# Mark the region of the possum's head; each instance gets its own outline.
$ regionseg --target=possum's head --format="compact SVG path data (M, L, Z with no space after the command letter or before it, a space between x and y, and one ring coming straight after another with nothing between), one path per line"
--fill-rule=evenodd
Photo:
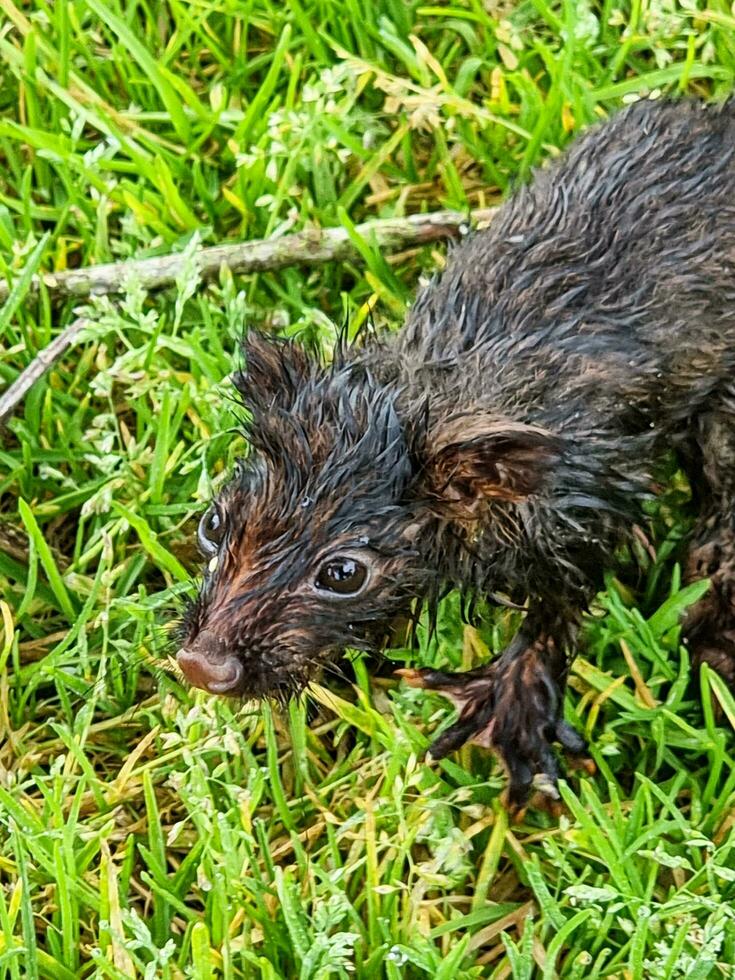
M302 689L325 662L348 647L369 650L379 647L396 618L409 612L413 600L437 595L452 580L431 545L440 528L455 523L467 528L481 519L482 501L515 499L529 492L549 463L551 451L540 431L483 416L456 416L429 427L426 412L416 407L416 419L395 388L378 384L361 364L344 363L326 369L294 343L273 342L251 334L245 348L247 371L233 378L251 418L247 432L251 450L200 522L197 542L207 562L202 587L182 623L178 663L191 683L212 693L251 697L285 697Z

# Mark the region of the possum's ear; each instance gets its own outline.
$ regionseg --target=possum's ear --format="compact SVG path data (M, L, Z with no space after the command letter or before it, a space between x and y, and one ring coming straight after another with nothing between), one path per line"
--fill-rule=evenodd
M428 434L426 446L428 453L422 473L422 490L430 498L432 509L442 516L463 519L472 519L483 502L491 499L520 502L539 490L562 454L563 443L561 439L543 428L480 414L481 415L455 417L432 428Z
M250 331L242 344L245 365L243 370L232 373L232 380L240 395L244 406L251 411L260 412L275 406L284 407L291 405L301 385L312 373L313 361L302 347L294 342L269 338L259 333Z

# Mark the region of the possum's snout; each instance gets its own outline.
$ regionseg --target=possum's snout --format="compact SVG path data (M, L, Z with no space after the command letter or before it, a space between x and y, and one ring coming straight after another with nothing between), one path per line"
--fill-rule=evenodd
M191 684L212 694L235 696L243 694L245 686L244 668L240 659L231 653L219 649L207 649L207 631L203 631L191 645L180 648L176 658L179 666Z

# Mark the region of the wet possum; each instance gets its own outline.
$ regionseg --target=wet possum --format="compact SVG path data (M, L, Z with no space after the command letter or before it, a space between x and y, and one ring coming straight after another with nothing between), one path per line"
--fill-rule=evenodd
M503 593L528 608L524 623L508 647L488 665L467 673L404 671L407 681L444 692L459 708L459 719L433 744L432 755L441 757L471 739L499 753L509 774L508 805L517 813L535 785L553 799L559 770L554 745L582 758L586 743L562 718L562 694L581 615L652 493L651 471L664 452L679 446L702 509L689 549L687 577L711 577L711 589L687 617L686 630L695 665L706 661L735 683L735 530L735 108L684 103L639 102L584 135L502 206L490 226L451 251L445 271L420 293L401 332L361 348L341 348L327 367L298 345L250 334L244 344L246 369L233 377L250 419L246 432L252 449L201 521L198 541L208 563L200 593L184 620L178 662L191 683L215 694L285 697L301 690L325 662L349 648L380 647L390 623L420 601L431 605L453 587L475 597Z

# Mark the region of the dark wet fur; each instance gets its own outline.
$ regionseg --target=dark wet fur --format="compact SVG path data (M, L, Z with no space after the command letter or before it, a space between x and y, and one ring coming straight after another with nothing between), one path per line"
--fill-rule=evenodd
M233 651L247 663L248 695L300 689L321 663L348 646L373 649L414 598L433 603L451 587L475 597L499 592L530 609L521 631L506 651L479 677L416 672L412 682L450 692L462 715L436 747L439 755L471 737L498 750L510 774L510 803L519 809L538 780L552 796L556 772L552 741L578 755L584 743L561 722L561 695L579 618L652 493L651 474L663 453L677 447L688 464L702 506L689 561L689 577L713 576L713 587L686 624L696 663L705 659L735 681L735 616L731 569L735 569L735 108L644 102L584 134L560 160L542 170L503 206L490 227L452 250L445 272L421 292L401 333L356 349L339 350L332 366L324 368L297 346L250 337L245 348L247 371L234 379L251 419L247 429L254 451L219 499L228 523L220 559L189 619L187 643ZM328 600L312 590L322 560L345 551L364 557L372 572L368 587L357 597Z

